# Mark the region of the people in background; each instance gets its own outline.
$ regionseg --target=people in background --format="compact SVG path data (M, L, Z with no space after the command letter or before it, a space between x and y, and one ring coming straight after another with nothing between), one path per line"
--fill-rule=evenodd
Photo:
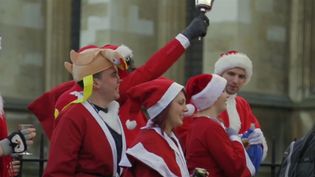
M145 64L137 68L134 67L133 62L133 55L131 50L125 46L105 45L101 47L95 46L88 46L88 48L103 48L112 49L119 53L126 58L126 61L129 66L129 70L122 70L118 69L120 77L122 78L119 91L120 93L120 97L118 101L121 105L120 116L124 130L126 133L127 144L130 144L139 132L141 127L145 125L147 121L139 109L137 117L132 123L129 119L130 118L129 111L130 104L126 98L126 93L129 88L134 86L160 77L164 73L176 62L189 46L191 41L201 36L205 36L209 25L209 19L202 12L200 15L196 16L186 28L173 39L168 42L165 46L160 49L149 58ZM50 139L56 123L58 119L58 114L67 109L69 104L70 103L75 100L81 95L82 89L73 81L68 81L70 82L63 83L54 89L44 94L29 105L29 109L36 115L48 137Z
M225 127L219 116L221 112L225 111L226 107L226 102L229 97L229 95L224 91L228 81L218 75L214 74L201 74L190 78L189 78L186 84L187 100L192 106L191 107L195 110L190 110L191 118L192 119L190 128L185 141L186 157L189 170L191 171L197 167L200 167L206 169L212 177L249 177L255 175L255 169L246 151L238 134L234 129Z

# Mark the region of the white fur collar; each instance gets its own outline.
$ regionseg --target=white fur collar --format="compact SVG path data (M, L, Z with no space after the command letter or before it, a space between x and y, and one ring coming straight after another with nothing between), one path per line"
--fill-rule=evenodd
M230 95L230 96L227 101L227 111L229 119L229 124L230 126L228 127L232 128L238 132L239 131L241 127L241 123L239 115L236 108L236 102L235 97L236 99L237 94L233 94L235 95Z
M117 101L113 101L109 104L108 109L108 111L114 113L118 113L119 112L119 108L120 106L118 102Z

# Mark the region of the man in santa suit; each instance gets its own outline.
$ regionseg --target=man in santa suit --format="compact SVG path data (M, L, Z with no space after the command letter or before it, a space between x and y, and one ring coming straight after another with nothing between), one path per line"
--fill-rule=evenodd
M15 132L11 133L8 137L8 130L7 128L5 114L3 108L3 100L1 95L0 97L0 176L3 177L15 176L19 173L20 169L20 162L16 160L12 161L10 154L15 153L20 153L26 151L28 145L33 143L33 139L36 135L36 129L34 128L29 128L25 129Z
M138 133L141 127L145 125L147 121L142 114L140 110L138 110L138 119L130 121L129 110L130 105L126 98L126 92L129 88L141 83L146 82L159 77L163 74L174 64L190 45L190 41L200 36L205 36L209 22L208 18L202 13L193 19L189 26L181 33L180 33L173 39L151 56L145 64L137 68L132 67L133 60L132 59L132 52L130 49L123 46L105 45L100 48L109 48L116 51L126 58L129 65L128 71L119 70L119 74L122 79L120 87L120 94L121 96L118 101L121 105L120 116L126 134L127 144L131 143L136 134ZM35 114L41 123L44 130L50 139L53 130L54 118L54 112L57 119L59 113L66 108L69 103L78 98L78 94L81 90L75 82L69 81L70 82L63 83L51 91L47 92L29 105L29 109ZM48 104L48 108L44 111L43 106ZM88 48L92 48L98 46L88 46Z
M83 88L83 92L79 98L70 104L67 109L60 113L58 126L55 129L51 137L49 158L46 169L43 177L64 176L90 176L119 177L123 170L118 165L125 154L126 144L123 129L118 115L119 105L115 100L119 98L119 88L120 80L117 69L117 65L123 57L112 49L89 48L79 53L72 50L70 53L71 63L67 62L64 64L67 70L72 73L73 79Z
M268 147L267 146L266 141L260 126L259 122L253 113L251 108L248 102L242 97L237 95L241 88L249 82L251 78L253 72L253 68L252 63L248 56L242 53L235 51L228 51L220 56L220 57L216 62L214 68L214 73L218 74L227 80L227 85L225 90L230 96L227 102L227 110L221 113L220 117L223 121L226 127L230 127L240 134L243 134L249 131L252 131L247 138L248 144L258 147L262 147L263 150L254 149L254 153L249 153L250 156L257 156L252 158L256 161L255 165L256 171L260 163L266 156ZM261 146L255 146L260 144Z

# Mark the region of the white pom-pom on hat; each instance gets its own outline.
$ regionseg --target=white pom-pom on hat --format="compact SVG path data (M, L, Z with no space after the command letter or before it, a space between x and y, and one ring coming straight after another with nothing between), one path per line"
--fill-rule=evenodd
M136 120L130 120L128 119L125 123L128 130L132 130L136 128L135 127L137 126L137 124Z
M188 117L193 115L196 110L195 106L192 104L186 104L186 106L188 110L188 111L184 113L184 117Z

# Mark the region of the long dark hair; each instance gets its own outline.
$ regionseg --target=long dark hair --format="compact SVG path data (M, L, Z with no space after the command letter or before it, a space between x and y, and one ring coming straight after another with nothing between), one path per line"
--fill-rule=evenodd
M152 120L153 124L153 126L155 126L160 128L162 128L160 129L164 131L166 126L167 115L168 115L170 108L170 104L172 103L168 104L164 110L160 113Z
M162 112L157 115L152 121L153 122L153 126L160 127L164 132L165 128L165 127L167 116L170 110L171 104L174 100L175 100L176 96L165 108ZM185 89L181 90L178 94L181 92L183 92L186 98L187 96L185 90L183 90ZM147 113L148 112L144 111L146 115L147 119L148 117Z

